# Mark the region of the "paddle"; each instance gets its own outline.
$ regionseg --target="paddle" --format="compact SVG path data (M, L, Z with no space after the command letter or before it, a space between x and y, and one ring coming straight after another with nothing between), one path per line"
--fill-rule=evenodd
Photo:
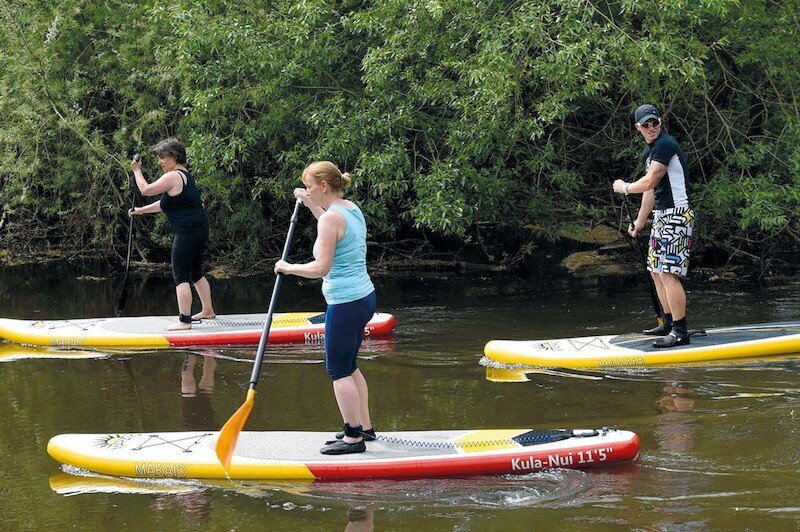
M656 288L653 280L647 268L647 264L646 257L642 248L638 235L635 237L631 237L635 251L641 264L644 266L647 277L650 296L658 325L663 324L663 315ZM628 217L631 227L635 226L629 203L627 199L627 195L622 196L623 205Z
M127 249L127 256L125 272L120 296L117 305L117 313L119 314L126 304L128 296L128 281L131 257L132 246L133 216L129 214L129 225ZM131 210L135 209L135 200L137 187L135 181L132 185L131 198ZM133 161L140 161L141 157L139 153L136 153L133 158Z
M255 392L255 387L258 381L264 353L273 317L274 309L283 275L277 273L268 311L260 339L245 402L229 419L222 428L216 447L216 454L227 473L238 437L246 422L253 407ZM291 219L281 259L286 260L290 247L292 235L296 224L301 201L297 200Z

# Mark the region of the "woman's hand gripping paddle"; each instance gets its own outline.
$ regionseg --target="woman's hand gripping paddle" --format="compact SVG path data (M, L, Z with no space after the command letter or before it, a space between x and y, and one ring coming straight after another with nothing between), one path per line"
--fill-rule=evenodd
M647 269L647 261L638 235L631 238L633 242L633 246L637 254L639 261L643 266L647 277L650 296L657 322L658 325L662 325L664 321L662 310L658 297L657 291L652 277ZM626 195L622 196L623 205L628 217L631 227L636 227L633 219L629 203Z
M133 216L129 214L129 225L127 249L127 255L125 273L121 290L121 293L117 305L117 313L119 314L126 304L128 297L128 281L131 258L132 244L133 220ZM130 208L132 211L135 207L135 200L137 187L135 181L132 185L131 200L131 204ZM140 153L136 153L133 158L133 161L139 162L141 158Z
M228 471L238 437L246 422L253 407L255 392L255 387L258 381L264 353L272 321L275 306L283 274L277 274L267 314L261 336L245 402L229 419L222 428L216 446L216 453L226 472ZM282 255L282 261L287 259L292 237L296 224L301 201L297 200L291 219Z

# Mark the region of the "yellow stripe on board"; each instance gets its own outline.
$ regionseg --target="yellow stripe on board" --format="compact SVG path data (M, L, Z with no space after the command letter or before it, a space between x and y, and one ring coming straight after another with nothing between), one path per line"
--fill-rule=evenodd
M272 325L275 327L288 327L308 325L308 318L322 314L319 312L315 313L311 312L309 313L288 313L274 317Z
M0 320L0 338L17 344L44 346L59 348L114 347L146 348L169 347L169 342L165 336L159 334L143 335L130 335L122 334L118 336L94 336L90 335L82 336L71 334L59 336L48 329L35 328L25 322L13 320ZM11 325L6 326L9 321Z
M211 479L252 480L314 480L314 475L303 463L274 462L270 463L242 463L234 456L228 476L220 463L216 461L204 463L182 462L178 460L167 462L138 461L129 459L110 459L72 450L62 447L51 439L47 447L47 451L51 457L60 462L99 473L114 476L137 478Z
M510 449L521 447L518 443L510 439L527 432L531 429L489 429L487 430L477 430L455 439L453 442L459 446L461 450L467 453L495 450Z
M159 335L143 335L134 337L127 336L96 338L84 338L80 337L64 338L51 337L51 346L56 347L109 347L132 348L148 348L169 347L170 344L166 337ZM62 343L70 341L76 342L68 344Z
M578 352L544 352L525 348L528 342L502 341L489 341L483 350L487 358L495 362L514 365L556 367L574 369L606 369L666 365L680 365L694 363L723 361L743 358L748 359L794 355L800 355L800 338L796 335L738 342L734 343L695 347L691 344L684 348L659 351L641 351L615 347L601 354L585 355Z

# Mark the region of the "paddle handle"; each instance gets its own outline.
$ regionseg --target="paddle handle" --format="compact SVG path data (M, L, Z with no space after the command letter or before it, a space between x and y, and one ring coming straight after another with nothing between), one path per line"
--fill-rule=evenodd
M631 238L639 260L643 266L647 275L648 285L651 301L656 318L659 325L663 323L663 315L661 306L655 285L651 275L647 269L647 260L638 235ZM623 195L622 198L624 210L626 211L631 227L635 227L635 224L631 209L626 195Z
M262 333L260 338L256 357L250 379L249 388L254 389L258 381L266 345L268 341L268 337L272 322L277 298L279 292L283 274L277 273L270 302ZM281 258L283 260L287 259L291 245L292 236L296 225L299 211L302 202L298 199L295 204Z

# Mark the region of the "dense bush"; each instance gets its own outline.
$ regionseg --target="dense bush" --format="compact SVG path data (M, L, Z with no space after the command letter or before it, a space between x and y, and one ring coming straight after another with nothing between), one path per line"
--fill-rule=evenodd
M597 1L381 0L374 2L310 0L177 2L70 0L13 0L0 8L0 188L3 198L0 226L2 246L19 251L52 246L105 255L124 248L130 155L171 134L185 141L212 220L212 251L245 267L278 253L291 205L289 195L306 163L326 158L355 173L355 195L369 218L372 239L390 246L400 237L432 235L479 244L491 230L520 234L526 252L535 238L556 235L567 226L617 221L610 182L636 174L642 142L633 128L630 113L640 102L651 101L665 109L667 128L683 146L692 167L701 239L722 249L776 259L800 243L800 152L797 89L800 84L798 1ZM164 219L146 221L137 241L143 253L167 242ZM519 249L506 249L494 258L519 257ZM151 178L158 169L150 156L145 168Z

